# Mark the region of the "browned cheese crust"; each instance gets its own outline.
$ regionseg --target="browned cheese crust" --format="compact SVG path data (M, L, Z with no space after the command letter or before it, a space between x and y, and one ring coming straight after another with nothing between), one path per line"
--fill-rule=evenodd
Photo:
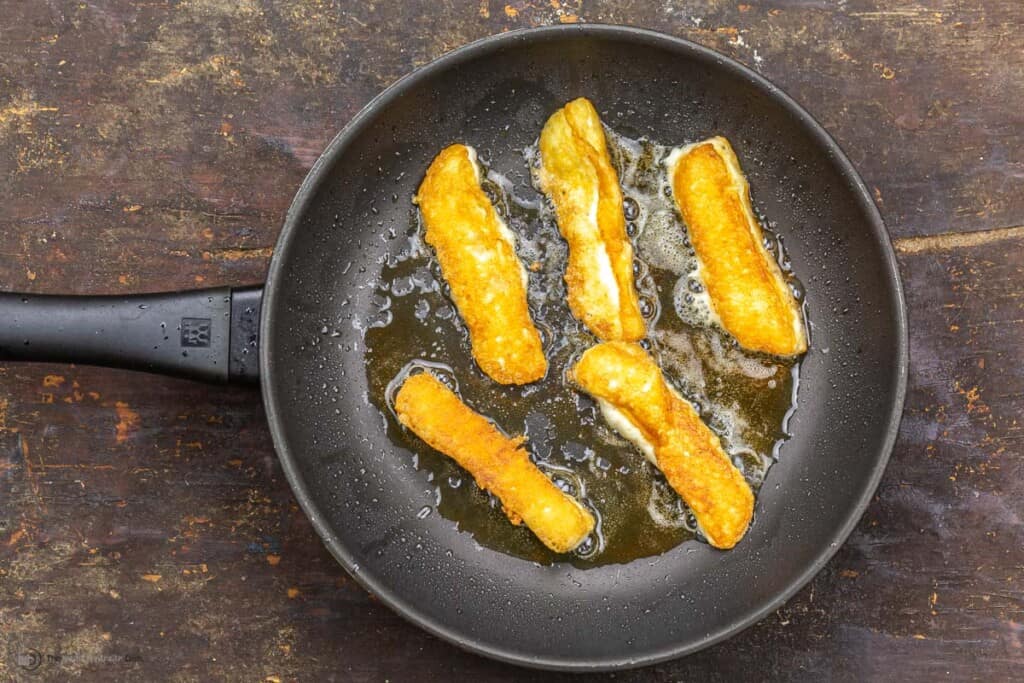
M753 213L748 184L733 150L725 138L717 137L678 150L669 156L668 170L676 204L684 220L700 264L701 277L707 289L712 308L724 328L743 348L781 356L794 356L806 351L806 335L800 309L775 260L764 246L762 229Z
M457 144L444 149L431 164L415 199L422 213L426 240L434 249L458 310L469 331L474 358L487 375L501 384L524 384L536 381L545 376L547 365L539 333L532 320L527 302L526 273L516 254L514 238L480 186L474 152L468 146Z
M703 423L693 407L667 384L658 366L638 343L609 342L597 345L586 351L570 372L571 378L582 390L598 399L605 417L613 417L613 426L626 437L648 452L652 451L656 464L670 484L692 510L704 534L713 547L731 549L743 536L751 520L753 511L753 493L742 475L729 459L716 435Z
M611 164L604 131L595 108L587 99L580 98L566 104L547 120L540 137L540 185L554 205L560 231L570 247L565 276L570 310L601 340L639 340L646 335L646 325L640 311L633 273L633 249L626 232L622 194L617 175Z
M456 394L429 373L421 373L407 378L395 397L395 409L400 421L429 445L454 460L471 474L480 487L498 497L513 525L524 521L534 534L551 550L562 554L575 549L594 529L595 521L591 513L572 497L563 492L535 466L522 446L523 438L510 438L501 433L491 422L465 405Z

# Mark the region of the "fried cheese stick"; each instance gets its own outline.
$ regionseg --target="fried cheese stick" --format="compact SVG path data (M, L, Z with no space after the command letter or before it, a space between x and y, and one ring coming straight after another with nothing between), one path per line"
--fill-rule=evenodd
M539 333L532 320L527 302L527 273L515 252L515 237L498 214L480 185L480 173L474 148L457 143L444 149L432 162L414 200L420 207L425 227L425 240L433 247L457 308L469 331L474 358L485 373L500 384L525 384L541 379L548 369Z
M559 230L570 246L565 276L570 309L599 339L635 341L645 337L646 326L640 310L633 274L633 249L626 232L622 193L617 175L611 164L604 131L597 112L589 100L580 98L570 102L550 116L541 132L539 144L541 164L538 177L541 188L554 204Z
M725 329L744 348L780 356L793 356L806 352L807 340L800 309L774 258L764 247L762 229L752 210L749 187L732 147L723 136L677 148L665 160L676 205L685 222L700 265L700 273L708 292L711 307Z
M573 498L562 491L533 463L522 446L523 438L510 438L501 433L490 421L464 404L459 397L430 373L424 372L407 378L396 395L395 410L401 423L434 448L451 458L472 474L477 484L498 497L509 520L517 525L523 521L548 548L558 553L566 553L578 547L594 529L595 521L591 513Z
M701 530L711 545L723 549L730 549L742 538L752 518L753 494L748 484L726 454L717 436L703 423L693 407L666 382L657 364L637 343L607 342L588 349L570 371L570 378L584 391L596 399L605 418L614 429L637 446L652 463L661 470L672 487L693 511Z

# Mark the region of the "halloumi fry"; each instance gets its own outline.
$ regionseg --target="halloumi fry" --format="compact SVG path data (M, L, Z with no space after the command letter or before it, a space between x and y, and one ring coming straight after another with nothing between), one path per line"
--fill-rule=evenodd
M570 371L570 378L584 391L596 399L605 418L614 429L637 446L653 464L663 472L668 482L692 510L703 533L711 545L723 549L730 549L741 539L750 523L753 511L753 494L750 487L724 451L719 439L702 421L692 406L666 382L657 364L637 343L607 342L588 349Z
M558 488L530 459L522 444L525 439L506 437L487 419L464 404L459 397L430 373L425 372L407 378L396 395L395 410L401 422L432 447L453 459L472 474L480 488L492 492L501 501L506 515L513 524L524 522L547 547L558 553L569 552L581 544L595 527L594 517L584 506Z
M474 148L456 143L443 150L431 164L414 200L420 207L425 227L425 240L433 247L459 313L469 330L473 355L482 370L495 381L504 384L525 384L541 379L548 369L539 333L532 320L527 301L527 273L515 252L515 237L498 214L480 185L480 175Z
M724 137L716 137L679 148L668 156L666 164L676 204L684 220L700 265L700 274L708 293L712 309L725 329L743 348L781 356L793 356L806 352L807 342L801 311L774 258L764 247L762 229L752 210L749 187L732 147Z
M646 324L641 314L633 274L633 249L626 232L622 193L617 175L611 163L604 131L596 110L587 98L580 98L570 102L550 116L541 133L539 145L541 164L538 175L539 184L554 204L559 230L570 246L565 276L570 310L601 340L639 340L646 335Z

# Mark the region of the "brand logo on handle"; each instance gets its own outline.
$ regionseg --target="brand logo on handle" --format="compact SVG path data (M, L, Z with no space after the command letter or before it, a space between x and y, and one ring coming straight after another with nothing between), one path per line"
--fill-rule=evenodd
M181 346L191 348L204 348L210 346L211 326L211 320L200 318L183 318L181 321Z
M28 671L33 671L39 668L43 661L44 657L38 650L32 649L17 653L16 662L19 667Z

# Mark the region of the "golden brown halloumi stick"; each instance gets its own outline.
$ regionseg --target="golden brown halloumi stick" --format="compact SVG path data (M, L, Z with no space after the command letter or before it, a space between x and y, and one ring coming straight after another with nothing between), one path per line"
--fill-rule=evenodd
M541 188L550 198L555 208L559 230L570 246L565 276L570 310L601 340L639 340L646 335L645 322L641 314L633 274L633 249L626 233L622 194L617 175L611 164L604 131L596 110L586 98L580 98L566 104L548 119L541 133L539 142L541 165L538 175Z
M597 400L603 415L613 428L640 448L649 460L663 472L669 483L692 510L704 535L713 547L730 549L742 538L752 518L753 494L744 478L725 453L718 438L702 421L692 406L667 384L657 364L637 343L607 342L588 349L570 371L570 377L579 387Z
M800 309L774 258L764 247L762 229L752 210L749 187L732 147L724 137L715 137L704 141L678 148L667 157L666 164L676 204L685 222L700 265L700 274L708 293L711 307L725 329L743 348L782 356L792 356L806 352L806 334Z
M400 421L432 447L450 457L471 473L480 487L491 492L499 498L510 521L514 524L525 522L534 534L551 550L562 554L574 549L594 530L595 520L591 513L572 497L563 492L535 466L522 446L523 438L510 438L501 433L491 422L465 405L456 394L427 372L407 378L395 397L395 409Z
M548 369L540 336L532 320L527 302L527 274L515 251L515 239L481 188L475 150L465 145L455 144L443 150L431 164L414 200L422 210L426 240L434 249L457 308L469 331L473 355L482 371L501 384L526 384L542 378Z

